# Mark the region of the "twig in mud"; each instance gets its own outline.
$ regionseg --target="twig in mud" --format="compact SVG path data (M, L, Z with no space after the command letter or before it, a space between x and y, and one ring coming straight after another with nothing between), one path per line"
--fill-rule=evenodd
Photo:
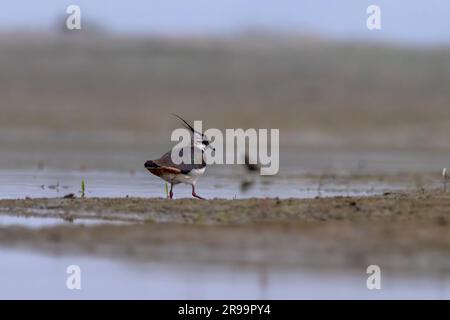
M442 173L443 177L443 191L446 192L447 192L448 178L448 173L446 168L444 168Z
M318 183L317 192L318 193L317 197L321 197L322 189L325 184L326 180L331 178L331 179L335 180L336 178L337 177L333 174L329 174L327 169L320 175Z
M419 174L415 174L414 176L414 180L417 191L423 193L425 192L424 182L422 176Z
M324 177L325 179L325 174L321 174L323 175L320 175L318 185L317 191L318 195L316 196L320 197L321 195L321 191L323 183Z

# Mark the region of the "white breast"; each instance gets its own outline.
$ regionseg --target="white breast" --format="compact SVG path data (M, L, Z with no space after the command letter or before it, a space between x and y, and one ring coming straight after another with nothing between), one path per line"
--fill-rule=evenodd
M192 171L188 174L191 176L200 176L204 174L206 169L206 166L200 169L196 169L190 170Z
M184 183L192 185L195 185L197 179L205 173L206 167L199 169L195 169L191 170L188 174L179 174L175 176L174 182L179 183Z

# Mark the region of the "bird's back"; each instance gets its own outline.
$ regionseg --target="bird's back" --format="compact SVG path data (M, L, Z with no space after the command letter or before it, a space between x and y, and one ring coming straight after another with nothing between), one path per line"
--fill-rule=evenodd
M194 169L201 169L205 167L206 163L203 156L203 151L197 148L191 146L191 147L182 148L169 151L159 158L160 159L150 160L145 163L145 167L151 172L162 168L166 168L171 171L184 174L188 174L190 172ZM181 164L176 164L172 159L172 152L178 152L179 157L183 160Z

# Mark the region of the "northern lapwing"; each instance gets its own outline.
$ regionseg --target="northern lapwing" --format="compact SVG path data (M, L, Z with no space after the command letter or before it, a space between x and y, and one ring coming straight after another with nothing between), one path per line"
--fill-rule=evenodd
M169 199L173 199L173 186L182 183L188 184L192 186L192 196L204 200L204 198L196 194L195 189L196 180L205 173L206 165L204 154L205 149L209 147L216 150L210 146L210 141L203 133L195 131L193 127L180 117L176 115L175 116L181 120L186 128L191 131L191 144L189 147L181 148L177 150L171 150L166 153L159 159L146 161L145 168L151 173L170 183ZM178 153L182 158L184 153L189 152L191 160L187 163L183 162L179 164L174 163L171 156L173 151Z

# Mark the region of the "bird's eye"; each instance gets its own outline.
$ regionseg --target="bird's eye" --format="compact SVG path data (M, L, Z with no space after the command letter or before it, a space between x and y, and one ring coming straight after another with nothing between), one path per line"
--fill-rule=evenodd
M209 144L209 141L205 140L201 142L206 146L210 145Z

